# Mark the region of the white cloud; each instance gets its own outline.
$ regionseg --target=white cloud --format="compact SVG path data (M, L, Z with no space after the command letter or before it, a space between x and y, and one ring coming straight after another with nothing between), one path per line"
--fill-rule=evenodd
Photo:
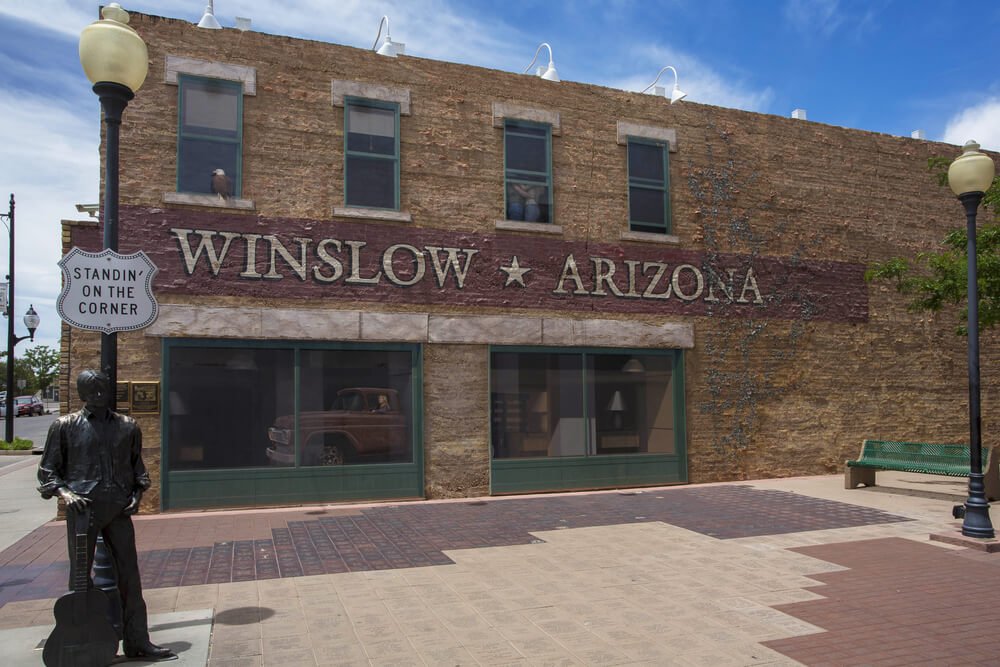
M801 32L808 33L819 33L825 36L831 36L844 22L844 16L839 10L839 0L788 0L785 5L784 10L785 19Z
M641 77L635 75L607 82L607 86L637 92L647 87L663 63L673 64L678 73L678 85L687 95L686 100L707 104L751 111L766 112L773 98L773 90L769 87L757 89L740 81L731 80L724 77L707 64L692 56L659 46L642 45L634 50L636 58L646 62L649 74ZM666 88L668 96L674 85L673 73L668 70L660 78L657 84Z
M995 151L1000 150L1000 98L991 98L981 103L966 109L951 117L947 122L942 140L949 143L960 145L971 139L975 140L984 148Z
M54 305L61 288L61 273L57 264L61 256L61 219L80 219L73 204L97 202L99 171L99 113L96 104L83 114L52 100L17 91L3 90L0 94L0 141L4 146L4 158L0 163L0 182L8 189L1 193L0 211L7 213L9 193L14 193L16 202L15 217L15 330L18 336L24 333L21 317L31 303L42 319L35 341L58 349L61 322ZM3 253L1 274L7 274L7 252ZM7 250L6 237L1 245Z
M514 67L513 62L507 63L504 54L515 53L518 61L523 55L512 49L511 44L519 41L516 30L501 23L488 23L474 18L472 10L447 0L397 0L374 2L367 0L289 0L282 2L267 0L246 0L231 2L215 2L215 15L224 27L233 27L237 15L251 18L254 30L369 48L375 39L381 17L388 14L393 41L406 42L407 53L436 59L497 67ZM14 3L0 7L0 15L24 21L37 28L77 39L82 28L96 19L99 2L70 2L66 0L39 0L22 6ZM198 22L207 3L199 0L135 0L120 2L126 10Z
M859 9L857 4L849 8L843 7L840 0L786 0L782 13L787 23L800 33L808 37L820 36L825 39L833 37L835 32L853 39L862 39L877 29L877 16L885 7L885 0L868 0L860 5L863 11Z

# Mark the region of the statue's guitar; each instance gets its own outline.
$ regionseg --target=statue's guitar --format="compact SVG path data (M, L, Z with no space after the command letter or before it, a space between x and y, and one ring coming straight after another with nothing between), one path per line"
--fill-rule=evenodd
M117 654L118 637L108 618L108 597L102 590L89 587L89 573L87 569L87 534L91 516L89 507L79 511L68 510L66 519L74 521L74 578L71 591L59 598L54 605L55 627L44 645L42 657L45 667L108 667Z

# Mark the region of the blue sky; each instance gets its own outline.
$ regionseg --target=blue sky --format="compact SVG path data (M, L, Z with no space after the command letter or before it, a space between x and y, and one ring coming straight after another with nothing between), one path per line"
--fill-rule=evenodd
M787 116L795 108L806 108L809 121L905 136L920 128L928 139L959 144L972 137L991 150L1000 150L1000 72L996 47L1000 26L1000 3L995 0L639 0L508 2L441 0L215 0L215 14L225 28L235 26L235 16L251 17L253 30L371 48L382 15L389 15L392 40L406 43L406 54L520 72L527 66L540 42L550 43L560 79L638 91L647 86L662 66L674 65L689 101ZM8 193L16 193L16 333L24 334L22 315L32 303L43 319L35 341L55 347L60 333L55 305L60 289L60 219L80 219L74 204L98 201L99 104L78 64L78 32L97 17L99 3L88 0L3 0L0 4L0 211L6 212ZM125 9L198 22L207 0L122 1ZM0 236L0 265L6 266L8 244L6 235ZM673 81L669 72L660 80L669 90ZM18 355L30 344L20 343Z

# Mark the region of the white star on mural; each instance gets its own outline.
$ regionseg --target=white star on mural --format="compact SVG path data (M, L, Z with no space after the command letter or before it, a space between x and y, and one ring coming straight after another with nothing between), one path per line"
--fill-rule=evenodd
M510 266L501 266L500 270L508 274L504 287L506 287L516 282L522 287L526 287L524 280L524 274L532 270L529 268L522 268L519 264L518 258L515 254L511 259Z

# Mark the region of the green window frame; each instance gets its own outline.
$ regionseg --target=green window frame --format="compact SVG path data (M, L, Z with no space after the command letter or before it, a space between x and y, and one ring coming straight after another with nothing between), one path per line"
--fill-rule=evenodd
M422 346L409 343L372 343L238 339L215 339L165 338L162 343L160 431L161 445L161 509L281 505L306 502L333 502L424 497ZM409 378L405 379L409 413L408 460L358 461L351 465L317 465L301 460L303 415L315 410L316 395L304 385L306 355L313 352L409 353ZM224 366L229 374L254 374L257 381L231 383L216 376L223 389L218 392L218 401L239 401L238 393L247 398L247 427L255 432L251 439L226 432L240 447L254 447L260 452L272 445L267 427L277 421L260 409L270 404L276 415L294 415L295 465L256 464L183 467L179 463L185 446L198 445L191 437L210 438L192 422L199 404L186 395L175 371L177 359L188 348L220 351L210 362ZM287 365L255 368L256 353L272 353ZM245 425L222 421L220 429L241 429ZM262 373L276 381L268 386L259 382ZM281 397L281 402L268 403L266 396ZM226 360L245 362L226 366ZM248 351L255 354L233 356Z
M669 169L669 144L665 142L628 136L627 145L629 226L631 231L661 234L669 234L671 230L670 188Z
M544 223L552 223L555 218L552 191L552 175L551 124L508 119L504 123L504 204L505 218L509 220ZM536 152L543 141L544 154L525 159L525 148L534 145ZM537 207L532 209L532 202Z
M634 441L632 452L647 456L665 452L674 457L684 446L684 407L683 352L677 349L658 350L642 349L490 346L491 443L493 460L507 460L540 456L544 458L605 456L625 448L625 443L601 444L603 436L613 440L627 431ZM507 449L503 441L509 433L516 438L526 435L528 440L556 440L556 425L550 421L550 415L589 426L580 426L581 433L563 432L561 453L531 453L536 444L517 443ZM654 431L662 430L665 413L645 414L652 403L645 396L658 393L657 411L668 410L672 440L656 440ZM534 366L527 360L541 360L554 366Z
M223 169L229 182L229 195L238 198L242 195L243 123L243 86L241 82L182 74L178 74L178 117L176 191L186 193L213 194L212 181L214 169ZM194 108L198 100L204 103L215 101L215 108L204 107Z
M344 99L344 206L400 211L400 107L398 103L350 97ZM392 113L392 137L388 141L384 134L373 134L379 116L385 121L387 111ZM369 117L372 123L368 128L362 126L365 110L376 110ZM388 176L392 182L387 186L385 182ZM365 132L351 130L370 130Z

